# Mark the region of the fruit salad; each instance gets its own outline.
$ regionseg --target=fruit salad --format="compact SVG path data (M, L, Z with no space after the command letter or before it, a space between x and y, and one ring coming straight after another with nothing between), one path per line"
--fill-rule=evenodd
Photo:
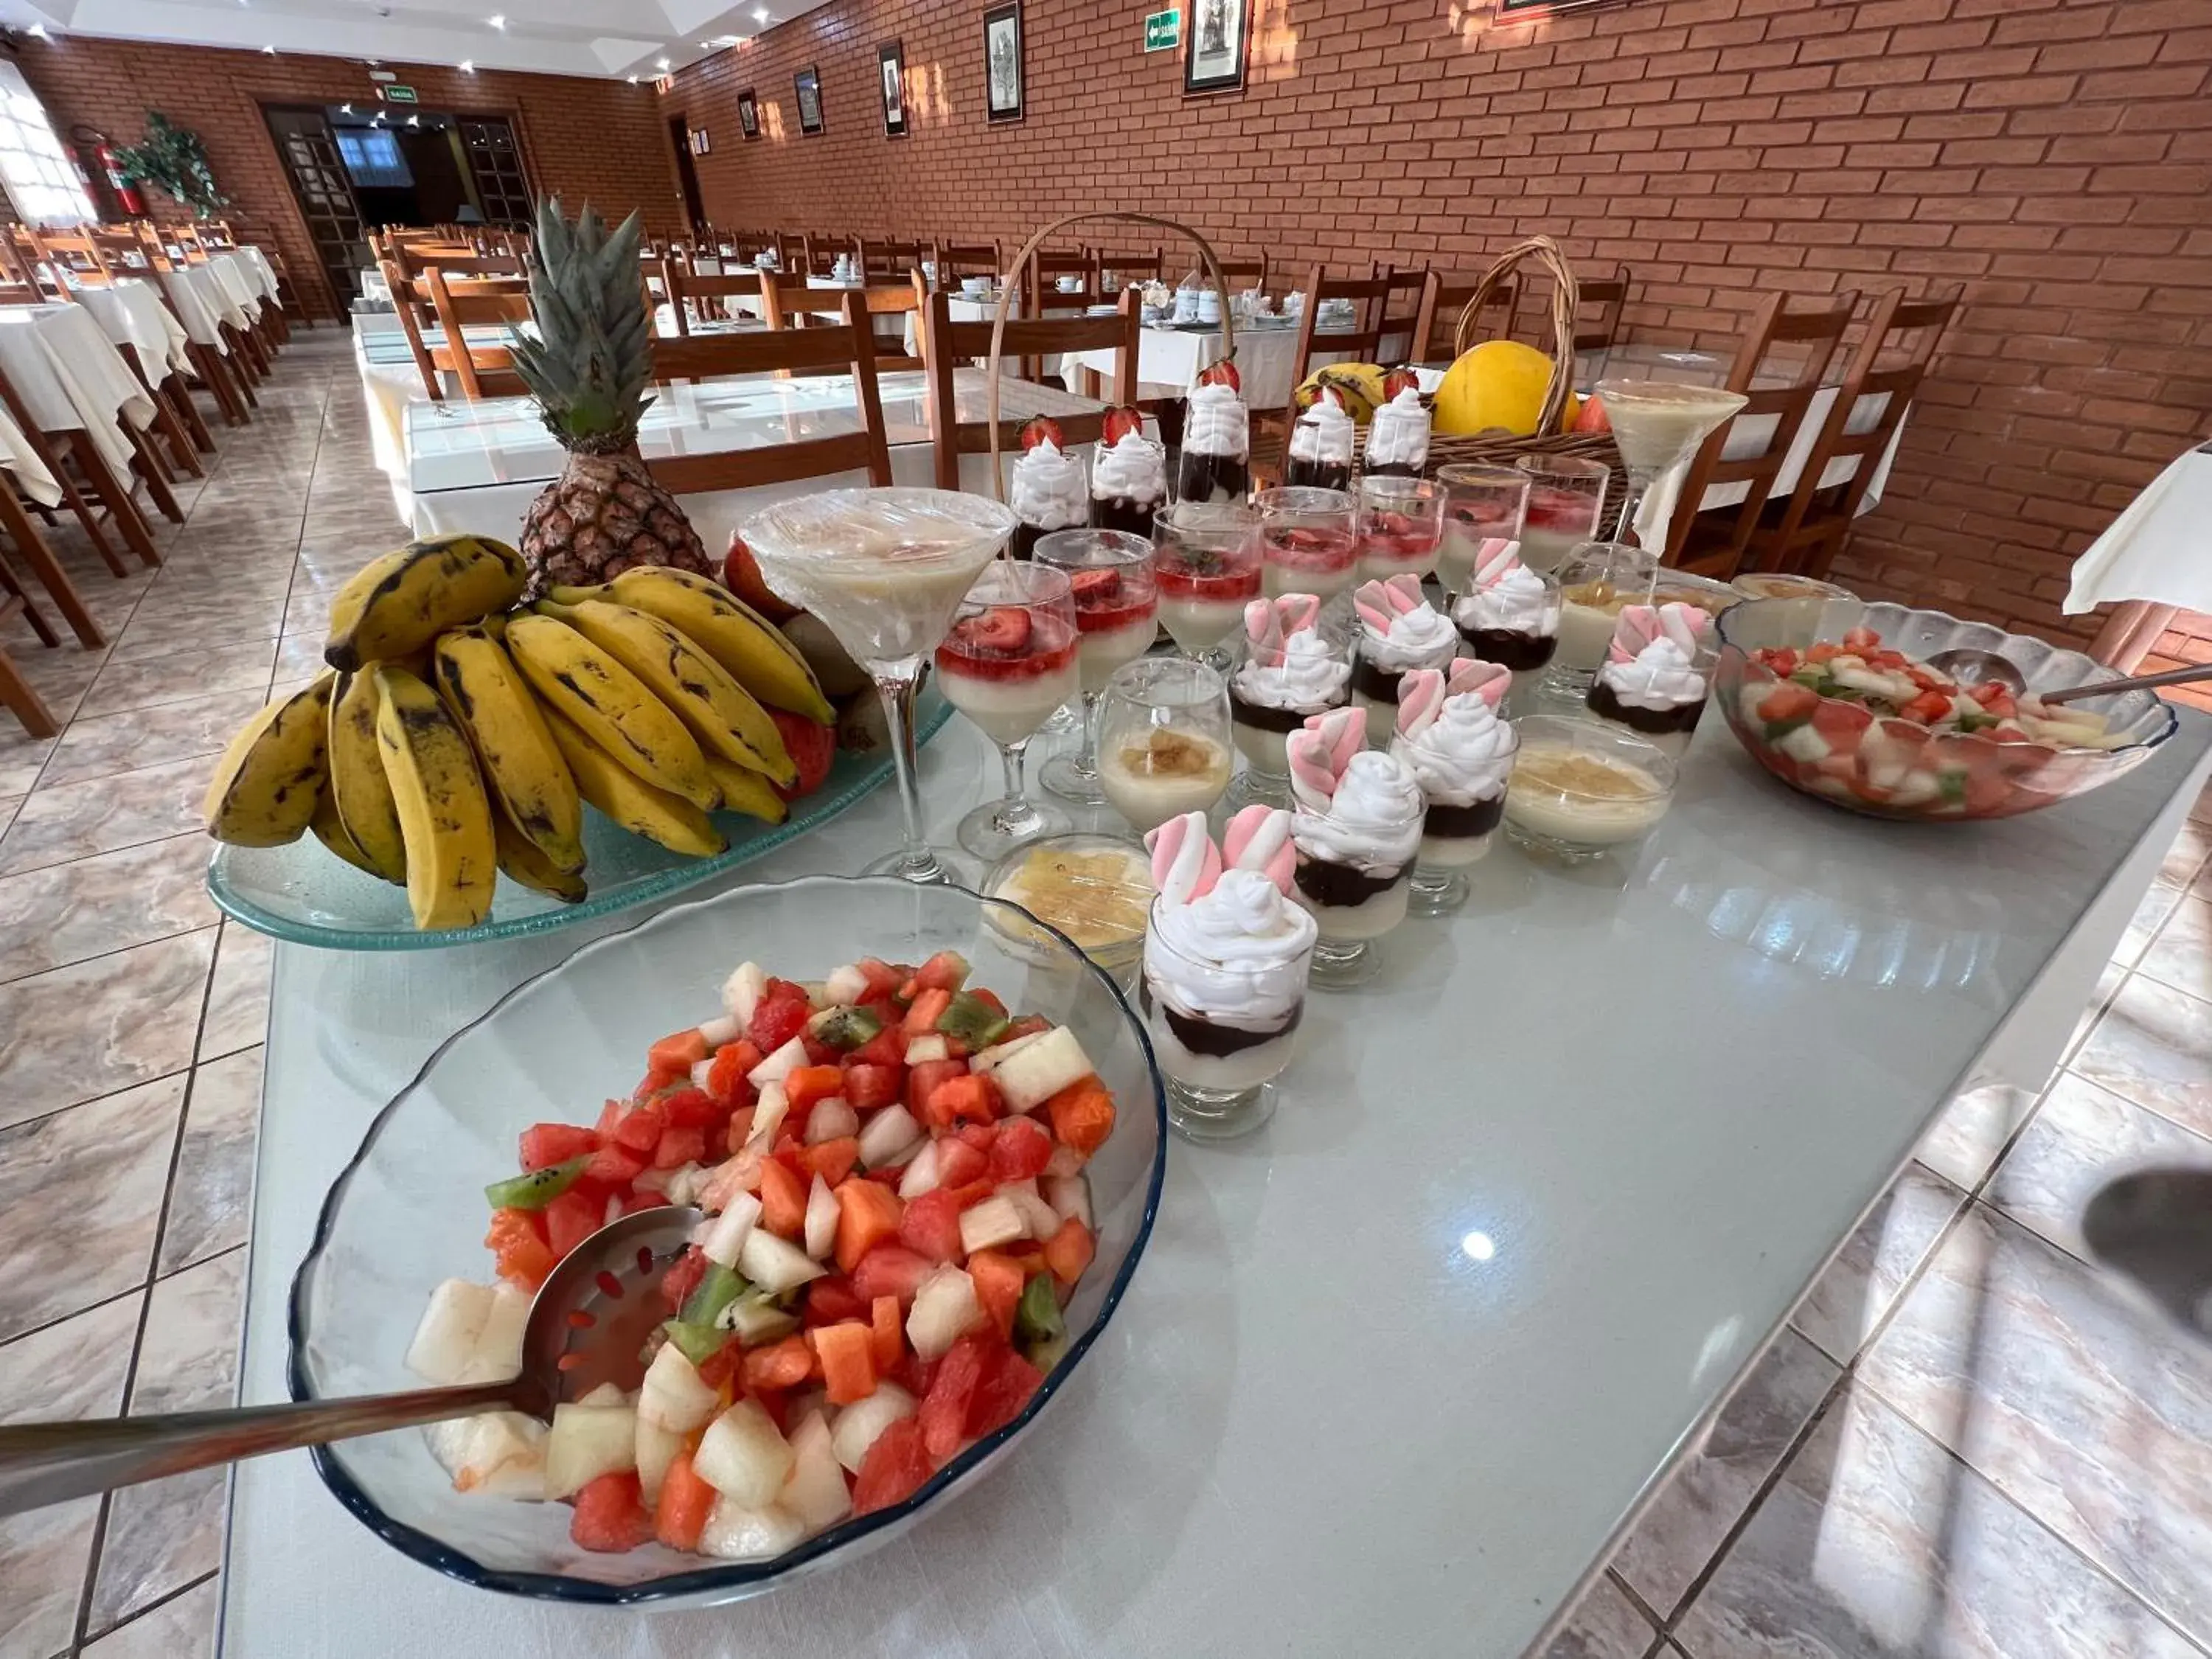
M706 1216L659 1286L666 1316L647 1346L642 1386L626 1393L608 1384L556 1408L550 1427L515 1413L486 1413L428 1430L430 1445L465 1492L572 1504L571 1539L584 1549L619 1553L652 1543L724 1559L767 1560L841 1521L902 1503L967 1446L1016 1419L1067 1346L1064 1308L1096 1251L1085 1164L1113 1131L1116 1106L1071 1029L1014 1014L947 951L915 968L864 959L805 986L742 964L723 988L724 1014L652 1045L644 1080L588 1126L541 1122L521 1133L519 1173L487 1188L497 1283L441 1285L409 1350L408 1365L434 1383L494 1379L515 1371L530 1297L565 1254L619 1215L665 1203L696 1203Z

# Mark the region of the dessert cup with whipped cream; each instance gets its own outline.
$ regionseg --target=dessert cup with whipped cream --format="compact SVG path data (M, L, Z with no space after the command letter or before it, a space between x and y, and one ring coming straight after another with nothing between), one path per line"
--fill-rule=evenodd
M1181 502L1246 502L1249 493L1249 418L1248 408L1235 388L1224 383L1209 382L1192 387L1186 400L1175 496Z
M1149 539L1153 532L1155 515L1166 501L1169 489L1164 446L1130 430L1110 443L1099 445L1092 464L1089 522L1093 528L1113 530Z
M1159 1068L1168 1081L1170 1123L1188 1139L1229 1139L1261 1127L1274 1111L1273 1082L1293 1060L1317 932L1312 915L1288 897L1295 862L1288 812L1255 805L1232 817L1217 849L1201 812L1185 813L1155 828L1146 836L1157 892L1145 941L1139 1000Z
M1521 744L1507 789L1504 825L1510 838L1528 853L1558 862L1579 863L1603 856L1641 840L1662 820L1671 801L1676 775L1674 763L1654 744L1632 732L1584 717L1544 714L1516 721Z
M1474 463L1439 466L1436 477L1446 491L1446 510L1436 574L1449 595L1463 596L1471 583L1480 552L1486 544L1501 540L1518 544L1531 483L1528 475L1517 468Z
M1156 637L1158 600L1152 568L1152 547L1149 538L1113 530L1083 529L1053 532L1037 542L1032 562L1063 570L1070 579L1077 630L1077 670L1084 710L1082 744L1076 754L1055 757L1041 774L1046 789L1064 799L1094 806L1106 802L1097 773L1091 714L1098 696L1117 668L1147 652Z
M1295 592L1316 595L1325 603L1351 587L1357 580L1356 502L1349 494L1333 489L1288 486L1261 491L1255 501L1260 515L1263 560L1262 592L1268 599Z
M1498 826L1518 744L1516 729L1498 714L1511 683L1510 672L1498 665L1462 659L1446 671L1417 670L1406 676L1391 751L1411 769L1421 789L1426 809L1416 867L1409 890L1409 909L1425 916L1447 914L1465 902L1469 890L1466 869L1486 856Z
M1081 459L1066 453L1049 437L1042 437L1015 459L1009 471L1007 501L1018 520L1011 551L1017 560L1030 560L1039 538L1054 532L1084 526L1089 520L1089 486Z
M1370 422L1361 466L1363 477L1420 477L1426 465L1431 432L1431 415L1416 386L1407 384L1376 410Z
M1231 787L1237 800L1259 799L1281 804L1288 799L1289 771L1285 746L1289 734L1303 726L1308 718L1347 703L1352 666L1348 647L1323 635L1317 626L1321 602L1312 594L1293 594L1249 602L1245 610L1246 656L1230 681L1233 742L1249 763Z
M1529 568L1520 559L1517 542L1495 540L1484 545L1473 573L1468 592L1452 607L1452 619L1469 653L1477 659L1498 664L1510 671L1516 711L1524 708L1557 647L1561 611L1560 589L1555 576Z
M1308 488L1348 492L1352 481L1357 426L1333 388L1322 387L1312 406L1299 414L1292 428L1286 454L1284 478L1285 487Z
M1364 579L1384 579L1401 573L1424 577L1436 568L1441 540L1445 495L1443 486L1430 480L1370 473L1359 480L1356 532L1358 546L1358 571Z
M1426 602L1418 576L1403 573L1384 581L1367 580L1354 592L1353 601L1358 628L1351 683L1353 706L1362 713L1370 746L1386 746L1395 726L1401 680L1410 670L1445 667L1457 656L1462 641L1452 623Z
M1294 805L1291 826L1296 853L1293 897L1314 915L1319 934L1312 969L1315 983L1357 984L1372 975L1377 963L1373 943L1396 927L1407 914L1410 884L1424 830L1425 803L1419 783L1408 764L1389 753L1366 748L1364 720L1358 711L1344 708L1314 718L1286 742Z
M1107 802L1140 834L1184 812L1206 810L1223 797L1233 770L1228 691L1222 676L1205 664L1187 659L1154 657L1123 665L1107 684L1094 715L1098 777Z
M1558 573L1561 604L1557 649L1544 672L1543 688L1547 693L1579 702L1585 696L1596 671L1607 658L1620 610L1631 603L1648 603L1657 569L1655 556L1636 544L1625 542L1591 542L1578 546L1562 564Z
M1686 749L1705 707L1719 648L1712 617L1698 605L1674 602L1658 605L1627 605L1621 610L1607 662L1599 669L1587 697L1587 708L1599 719L1634 731L1677 762Z
M1601 539L1600 521L1613 470L1604 463L1582 457L1523 455L1514 465L1529 477L1530 488L1520 536L1523 562L1539 571L1557 571L1576 547Z
M965 851L994 860L1014 847L1070 828L1066 814L1029 800L1024 785L1024 759L1030 741L1048 717L1078 695L1077 634L1070 580L1063 571L1048 566L1001 559L984 568L933 659L945 698L983 731L1000 750L1005 783L1004 798L971 811L960 821L955 837Z
M1159 514L1155 535L1154 574L1159 598L1159 619L1186 655L1200 658L1239 629L1247 602L1260 597L1262 582L1262 555L1257 513L1239 502L1184 500L1176 502Z

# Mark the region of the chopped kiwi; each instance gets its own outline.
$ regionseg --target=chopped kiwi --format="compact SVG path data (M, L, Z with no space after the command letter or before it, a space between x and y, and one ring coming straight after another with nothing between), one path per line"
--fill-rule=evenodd
M700 1323L678 1319L667 1322L665 1328L671 1340L695 1367L703 1364L730 1340L729 1334L711 1323Z
M837 1051L848 1053L860 1048L878 1036L882 1029L881 1020L864 1008L856 1006L830 1007L811 1018L806 1033L816 1040Z
M569 1189L580 1176L591 1158L586 1155L497 1182L485 1187L486 1197L494 1208L541 1209Z
M678 1316L679 1322L713 1326L724 1309L750 1287L746 1280L732 1269L719 1263L711 1263L704 1277L687 1297Z
M1014 1319L1017 1337L1024 1343L1039 1343L1064 1335L1065 1322L1050 1273L1040 1273L1030 1278L1018 1304Z
M954 994L949 1006L936 1023L936 1030L964 1044L970 1054L997 1042L1012 1022L987 1002L963 990Z

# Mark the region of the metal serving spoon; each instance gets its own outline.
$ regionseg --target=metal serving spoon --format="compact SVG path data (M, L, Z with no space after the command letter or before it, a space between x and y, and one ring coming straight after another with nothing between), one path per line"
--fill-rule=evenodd
M1956 647L1936 653L1925 665L1963 684L1993 681L2007 685L2016 696L2027 690L2025 678L2014 665L1997 653L1972 647ZM2062 703L2134 690L2212 678L2212 665L2199 665L2142 676L2136 676L2036 692L2037 697L2045 703Z
M623 1217L586 1240L561 1261L533 1298L525 1329L522 1370L509 1381L349 1398L164 1415L0 1426L0 1516L161 1477L269 1453L495 1410L514 1410L550 1422L556 1403L608 1382L634 1389L642 1376L639 1353L649 1333L666 1315L657 1294L659 1275L681 1254L702 1212L694 1206L660 1206Z

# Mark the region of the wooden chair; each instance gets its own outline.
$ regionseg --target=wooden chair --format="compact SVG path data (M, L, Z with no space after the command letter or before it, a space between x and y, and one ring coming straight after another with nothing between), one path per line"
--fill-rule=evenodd
M713 320L709 312L721 310L720 302L732 298L762 297L764 278L757 273L702 275L687 272L674 261L663 262L663 283L678 337L689 336L694 319L702 323Z
M803 234L804 264L797 269L799 273L827 276L834 273L838 254L850 251L852 239L848 236L811 231Z
M9 379L0 372L0 399L22 434L27 447L56 480L63 497L61 506L75 516L112 574L127 575L130 568L106 533L112 528L145 567L157 568L161 562L149 527L137 507L133 489L119 479L83 428L49 433L33 421ZM27 544L19 538L18 545L46 581L48 572ZM47 584L75 627L79 620L50 580Z
M923 244L917 240L872 240L855 235L850 243L865 278L884 277L904 282L910 272L919 268L923 257Z
M1071 252L1038 250L1024 274L1024 296L1030 317L1044 318L1053 310L1064 313L1098 302L1098 264L1090 252ZM1071 276L1081 278L1081 289L1063 294L1057 287L1059 279Z
M957 291L961 276L988 276L997 281L1002 258L1000 242L994 239L988 242L962 243L949 241L933 241L931 250L938 288Z
M1447 363L1453 360L1457 322L1468 301L1474 297L1480 284L1472 281L1463 282L1431 271L1416 315L1409 362L1422 364ZM1510 338L1517 296L1517 285L1509 279L1495 287L1475 321L1485 338Z
M1163 249L1156 246L1148 254L1140 252L1119 253L1094 250L1091 255L1100 297L1094 304L1118 299L1120 290L1134 283L1140 283L1164 281L1166 260ZM1110 270L1115 278L1112 292L1109 293L1105 276Z
M1803 422L1856 309L1857 292L1839 293L1832 303L1803 310L1790 310L1787 294L1776 291L1761 304L1747 325L1725 384L1748 399L1741 412L1705 440L1685 475L1662 561L1725 580L1735 574L1769 501L1780 469L1800 435ZM1758 454L1729 458L1724 453L1729 435L1743 422L1771 418L1774 429ZM1740 504L1708 511L1698 507L1712 486L1741 484L1748 491Z
M994 324L988 321L954 321L948 295L940 289L927 298L925 341L929 410L938 487L960 489L960 457L966 454L990 453L991 439L988 421L962 422L957 417L956 375L959 363L990 356ZM1140 308L1135 292L1125 292L1115 315L1108 317L1009 319L1000 348L1001 356L1026 357L1111 348L1116 362L1110 405L1134 402ZM1069 445L1102 441L1106 409L1096 412L1055 416ZM1020 420L1005 419L1000 422L1000 445L1002 454L1018 452Z
M438 386L438 374L453 373L464 398L473 403L492 396L521 395L528 390L514 368L512 353L507 346L471 342L465 331L470 325L502 325L511 328L530 319L528 295L512 292L455 292L441 269L434 267L425 273L433 309L443 334L442 341L427 345L428 355L435 371L428 385Z
M0 477L0 527L54 602L80 641L88 649L100 649L106 644L106 636L19 496L12 477ZM59 479L40 436L24 428L27 444ZM40 614L28 604L27 595L27 618L46 643L54 643ZM99 545L116 574L125 574L101 538ZM9 571L7 584L10 592L20 592Z
M812 289L805 280L763 282L760 288L767 327L779 331L820 325L825 307L840 304L834 296L841 292L859 299L870 316L900 316L902 337L889 351L883 338L878 337L873 352L878 369L913 370L923 367L922 356L908 353L903 337L903 318L919 312L917 270L902 283L886 283L849 290Z
M1629 269L1617 265L1612 277L1577 283L1579 301L1574 322L1574 348L1577 353L1609 349L1616 340L1630 282Z
M1779 502L1770 502L1766 520L1753 532L1747 563L1755 569L1789 571L1823 579L1846 543L1881 460L1893 441L1961 301L1963 287L1954 287L1944 297L1907 301L1905 289L1897 286L1876 300L1863 337L1817 435L1796 487ZM1856 463L1847 480L1821 487L1832 464L1849 457ZM1854 422L1863 402L1881 400L1872 419ZM1863 431L1849 431L1853 423L1863 424Z
M56 718L11 659L4 647L0 645L0 702L13 711L30 737L37 739L57 736L60 728ZM0 559L0 625L21 613L47 647L58 642L52 629L18 583L3 559Z
M805 233L781 231L775 234L773 240L781 273L790 276L804 276L809 269Z
M1409 362L1415 341L1419 311L1431 271L1428 267L1400 267L1377 261L1372 274L1386 285L1374 307L1377 336L1375 349L1379 355L1368 360L1388 365Z
M869 319L859 293L847 295L842 322L805 329L664 340L655 348L655 380L707 380L747 374L850 374L854 381L860 430L745 449L653 459L647 463L656 482L677 495L754 488L862 470L872 485L888 486L892 479Z

